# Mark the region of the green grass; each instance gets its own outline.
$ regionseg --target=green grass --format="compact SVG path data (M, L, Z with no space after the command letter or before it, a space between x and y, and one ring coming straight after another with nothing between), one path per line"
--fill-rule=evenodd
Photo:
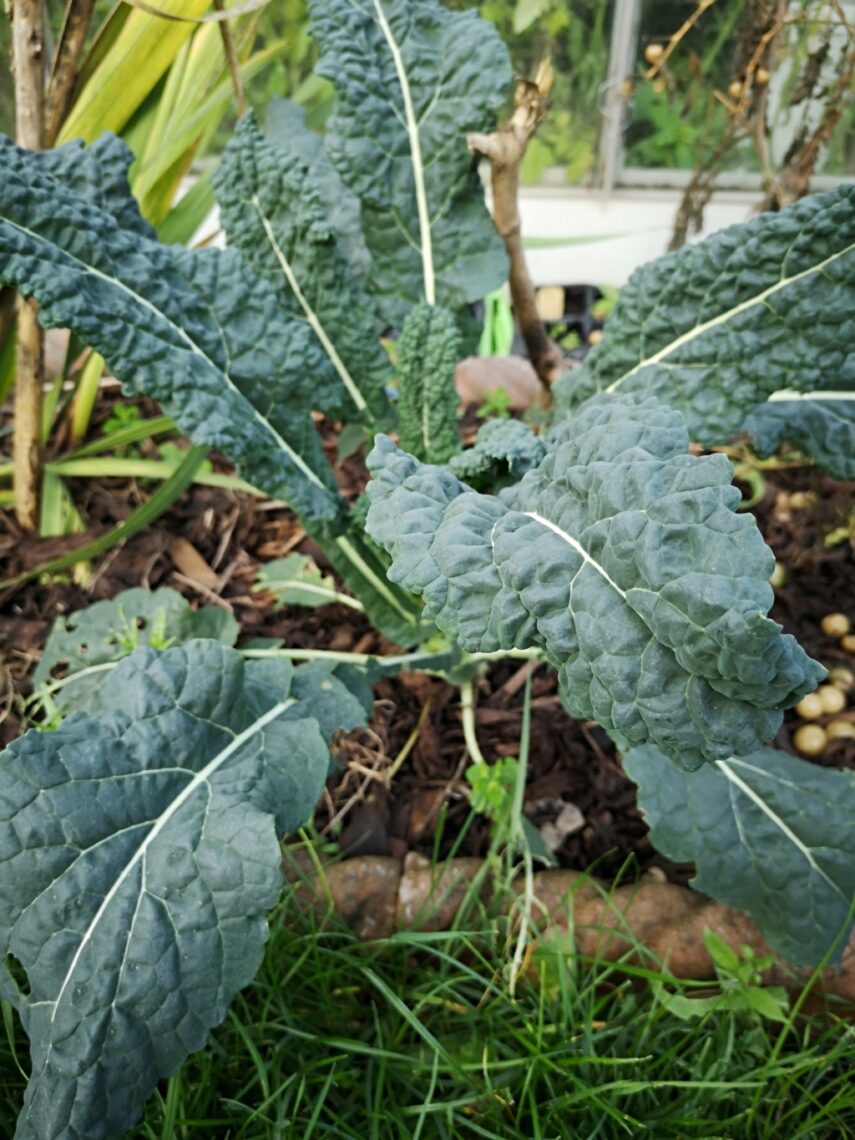
M274 915L268 952L255 986L243 993L205 1051L191 1058L149 1103L144 1122L130 1134L137 1140L260 1140L310 1137L369 1138L623 1138L834 1138L855 1135L855 1091L849 1078L855 1057L854 1029L834 1020L778 1025L751 1013L713 1013L698 1021L679 1021L656 1001L644 979L653 971L637 966L627 974L606 963L581 963L557 950L536 955L511 999L501 964L509 962L517 934L507 919L490 918L477 904L470 907L458 931L402 934L381 943L360 944L331 920L317 926L286 899ZM27 1069L26 1039L9 1017L0 1038L0 1136L11 1136L24 1082L15 1057Z

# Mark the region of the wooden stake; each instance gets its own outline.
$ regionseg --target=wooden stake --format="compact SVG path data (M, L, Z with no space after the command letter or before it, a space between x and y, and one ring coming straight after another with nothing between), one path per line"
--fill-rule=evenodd
M39 450L43 377L42 333L38 321L36 303L20 298L18 305L17 354L13 459L16 517L23 530L35 530L38 524L38 494L40 473ZM12 15L13 64L15 72L16 134L19 145L35 151L42 148L44 115L44 73L45 69L42 0L14 0Z

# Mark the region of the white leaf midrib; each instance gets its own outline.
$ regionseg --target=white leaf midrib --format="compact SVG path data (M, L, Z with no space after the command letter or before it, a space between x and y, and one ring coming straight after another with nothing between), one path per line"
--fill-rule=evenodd
M380 27L392 57L404 104L405 127L409 144L420 233L424 291L427 303L434 306L436 302L435 272L433 262L431 225L425 180L425 169L422 157L419 124L416 117L407 73L400 47L395 39L380 0L372 0Z
M802 856L817 876L823 880L836 894L841 895L840 888L817 862L811 849L807 847L792 829L751 786L742 779L731 767L731 763L739 762L737 757L730 757L729 760L715 760L715 765L732 784L745 796L758 807Z
M627 593L613 580L604 567L593 558L577 539L547 518L534 511L520 512L549 529L574 549L582 558L584 562L592 567L620 596L623 600L627 601Z
M642 369L659 363L687 344L754 307L765 303L771 296L797 282L813 275L820 273L830 265L855 250L855 242L844 249L833 254L825 259L790 277L782 278L756 295L694 327L670 342L657 352L635 364L632 368L605 388L605 392L614 392L626 381Z
M815 390L804 392L788 389L782 389L771 394L768 398L769 403L796 401L855 401L855 390L850 391L842 390Z
M170 821L196 790L209 781L212 775L255 735L297 702L293 698L289 698L276 704L240 733L235 735L228 745L202 768L193 777L157 819L151 830L134 852L105 896L83 935L64 977L56 997L52 1002L51 1024L55 1019L60 1003L73 977L82 953L94 935L102 918L129 875L141 863L152 844Z
M360 413L367 409L367 403L316 311L309 302L302 288L294 269L277 239L274 230L257 194L252 194L251 203L258 215L271 248L308 322L321 344L346 390Z

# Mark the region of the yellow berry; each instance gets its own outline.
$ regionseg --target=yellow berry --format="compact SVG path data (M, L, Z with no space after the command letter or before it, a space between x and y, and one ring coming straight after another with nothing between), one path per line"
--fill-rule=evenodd
M843 650L848 653L855 654L855 635L851 634L847 634L840 638L840 645Z
M842 711L846 705L846 698L843 692L838 688L832 684L826 684L819 687L815 695L818 697L821 704L823 713L828 714L833 714Z
M728 88L728 94L731 100L738 101L742 95L743 85L741 81L736 80L731 82Z
M794 733L793 742L798 751L807 756L818 756L823 752L827 742L825 730L817 725L803 725Z
M795 710L798 716L805 720L814 720L823 715L824 710L822 701L818 693L811 693L806 696L795 706Z
M845 692L855 688L855 676L850 669L842 667L835 667L829 670L828 681L832 684Z
M756 86L761 87L768 85L771 77L770 72L766 69L761 67L757 69L754 75L754 82Z
M845 739L843 738L855 739L855 724L843 719L830 722L826 727L825 731L828 739Z
M811 492L797 491L789 495L789 507L796 510L803 510L812 506L816 500L816 496Z
M657 64L661 59L664 53L664 49L662 45L657 43L649 43L645 49L644 54L644 58L647 63L651 65Z
M850 632L851 625L850 620L847 615L839 612L833 612L825 615L822 619L820 625L821 632L826 636L831 637L842 637Z
M786 586L788 579L788 575L786 567L781 563L776 561L773 571L769 579L770 583L774 589L780 589Z

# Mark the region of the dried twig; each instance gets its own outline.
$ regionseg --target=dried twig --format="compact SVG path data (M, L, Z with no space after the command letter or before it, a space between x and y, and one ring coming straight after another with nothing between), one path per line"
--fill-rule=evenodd
M707 9L709 9L717 0L699 0L697 8L670 37L662 52L645 74L644 78L649 81L654 79L666 64L669 58Z
M798 137L785 158L783 169L770 181L759 210L778 210L796 201L808 193L811 178L823 146L827 143L842 117L852 97L853 83L855 79L855 47L849 53L839 73L833 82L826 86L823 96L823 109L819 122L811 133Z
M698 232L702 229L704 211L715 189L718 175L725 160L735 147L749 135L755 137L767 180L773 176L766 148L767 86L757 82L757 74L763 64L770 67L777 40L787 23L785 0L749 0L744 13L731 71L731 89L737 87L738 94L714 92L715 98L725 106L729 114L727 125L713 153L697 165L681 199L668 249L675 250L683 247L691 230ZM694 15L695 20L706 9L700 4ZM670 52L667 50L656 66L661 67ZM681 38L684 32L682 27L675 35ZM673 50L674 36L668 46Z
M494 219L497 230L504 241L510 262L509 279L513 309L532 364L546 391L564 370L561 351L547 334L536 308L534 287L527 268L521 236L521 224L518 207L519 169L529 141L546 113L548 95L552 82L552 68L547 60L540 64L535 81L520 81L515 94L515 110L511 118L490 135L473 134L468 137L469 150L490 160Z

